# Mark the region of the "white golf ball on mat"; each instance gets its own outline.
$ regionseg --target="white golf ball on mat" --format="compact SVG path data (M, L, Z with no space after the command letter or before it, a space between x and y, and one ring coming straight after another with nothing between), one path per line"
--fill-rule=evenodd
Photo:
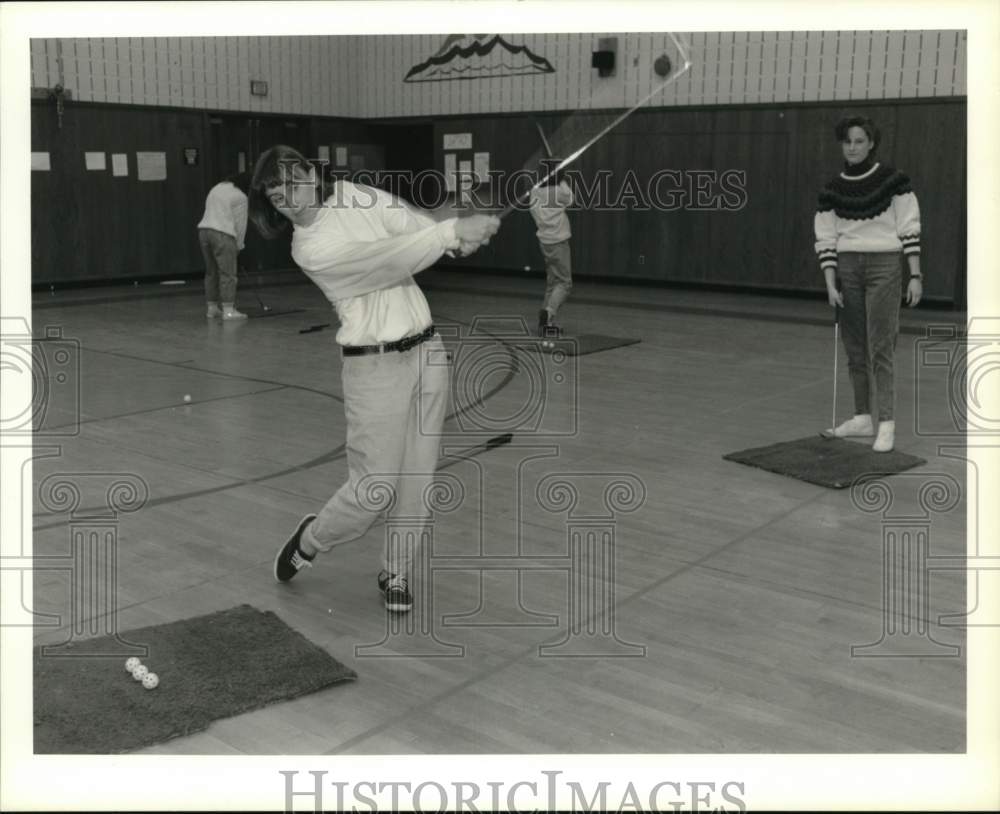
M142 681L145 676L149 674L148 668L142 664L138 664L132 671L132 675L134 680L138 681Z
M142 679L142 684L145 689L150 690L154 689L158 686L159 682L157 674L153 673L147 673Z
M141 662L137 657L129 657L125 663L125 670L130 673L137 667L140 666Z

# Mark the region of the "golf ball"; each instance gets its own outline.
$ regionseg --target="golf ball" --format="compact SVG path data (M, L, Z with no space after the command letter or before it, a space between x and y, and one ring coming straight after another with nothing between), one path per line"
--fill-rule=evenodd
M183 399L185 403L189 403L191 402L191 398L190 394L185 394L183 398Z
M138 681L142 681L149 673L148 668L142 664L138 664L132 671L132 675L134 680Z
M525 265L527 266L524 267L524 271L528 272L531 270L530 266Z
M142 677L142 684L145 689L150 690L154 689L158 686L159 682L157 674L153 673L148 673Z
M137 657L129 657L125 663L125 670L130 673L137 667L140 666L141 662Z

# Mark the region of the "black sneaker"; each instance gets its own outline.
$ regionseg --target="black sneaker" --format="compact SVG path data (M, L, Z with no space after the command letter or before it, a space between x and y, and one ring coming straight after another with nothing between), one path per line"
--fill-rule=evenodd
M404 576L390 574L383 570L378 576L378 586L384 597L386 609L393 612L407 612L411 610L413 602L408 586L408 579Z
M278 552L274 562L274 575L277 581L286 582L290 580L304 567L312 567L312 557L305 554L299 547L301 536L308 525L316 518L316 514L308 514L301 520L296 530Z
M538 322L538 335L541 337L545 337L545 331L550 322L551 318L547 309L542 309L539 311Z

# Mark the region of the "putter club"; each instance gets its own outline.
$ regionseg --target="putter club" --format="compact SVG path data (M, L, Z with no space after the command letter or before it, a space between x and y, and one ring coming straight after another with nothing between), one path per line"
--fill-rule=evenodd
M253 278L254 281L253 288L254 295L257 300L260 307L263 312L266 313L271 311L270 307L264 304L259 294L259 280ZM251 276L246 267L242 267L245 277Z

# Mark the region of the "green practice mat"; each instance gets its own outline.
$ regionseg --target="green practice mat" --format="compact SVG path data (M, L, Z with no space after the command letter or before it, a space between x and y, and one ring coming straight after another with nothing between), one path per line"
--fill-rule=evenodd
M160 678L159 687L148 691L125 670L123 658L73 655L73 644L60 648L58 656L42 655L40 646L34 649L34 753L39 754L118 754L207 729L211 722L311 693L356 677L355 673L272 614L244 604L221 612L120 633L123 640L148 647L148 655L140 660ZM80 649L98 653L100 644L92 639L80 643ZM108 642L108 653L114 650L113 642Z
M876 453L871 448L872 441L860 443L843 439L826 439L817 435L795 440L727 454L722 458L830 488L840 489L848 487L859 478L874 478L898 473L925 464L926 460L896 450L886 453Z

